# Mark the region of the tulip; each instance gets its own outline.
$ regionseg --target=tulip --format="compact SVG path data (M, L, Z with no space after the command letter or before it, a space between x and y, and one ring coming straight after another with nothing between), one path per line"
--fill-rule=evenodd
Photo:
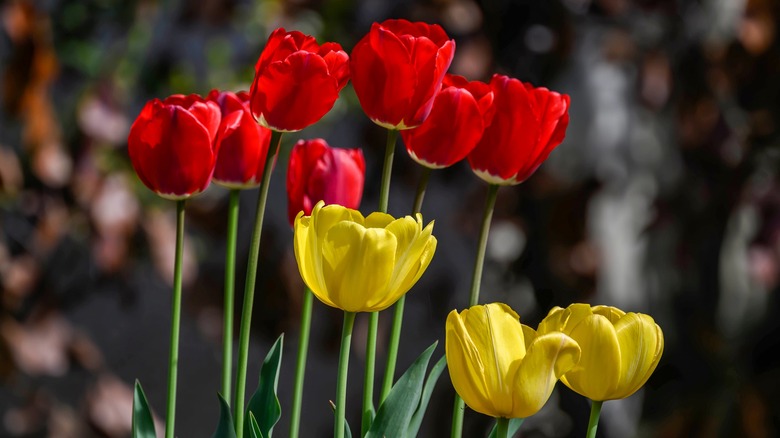
M322 138L313 140L300 140L291 151L287 174L288 217L292 225L299 212L303 211L305 215L310 215L315 204L321 200L328 204L338 204L351 209L357 209L361 201L365 177L365 163L362 151L358 149L331 148Z
M410 156L418 163L432 169L448 167L465 158L481 139L485 128L490 122L493 112L493 92L487 84L477 81L470 82L460 76L447 74L444 79L441 91L437 94L429 117L417 128L401 131L401 135Z
M385 213L375 212L364 218L361 212L337 205L324 206L324 202L319 201L309 217L300 212L294 222L294 250L300 273L304 281L318 299L327 305L349 312L377 312L391 306L415 284L427 268L435 251L437 241L432 235L433 221L423 228L422 216L418 214L415 219L409 216L397 219Z
M182 200L198 194L207 188L211 180L216 161L217 153L215 139L220 122L220 110L216 103L205 101L198 95L172 95L164 100L154 99L146 103L141 112L132 125L128 137L128 152L132 164L138 176L145 185L161 197L174 200Z
M249 95L245 92L234 93L226 91L222 92L213 89L206 99L219 105L222 116L216 141L219 152L213 177L214 182L229 188L238 189L254 188L260 184L271 137L271 131L257 124L252 116L248 106Z
M440 89L443 78L453 59L456 42L449 38L440 26L419 22L414 23L400 19L391 19L379 24L374 22L369 33L358 42L351 53L350 66L353 86L363 109L370 119L381 126L391 129L406 129L418 126L428 117L436 94Z
M560 380L574 391L594 401L602 401L625 398L631 395L644 385L657 366L663 352L664 345L663 332L650 316L637 313L626 313L619 309L607 306L590 306L586 304L573 304L565 309L558 307L553 308L539 326L539 333L558 331L566 333L580 344L582 351L582 358L578 366L567 373Z
M509 77L495 74L490 83L493 92L495 113L490 124L485 130L481 140L468 156L469 163L473 171L481 178L491 184L500 185L513 185L521 183L531 176L555 147L563 141L569 121L568 111L570 102L569 96L550 91L545 88L536 88L531 85Z
M549 398L558 379L577 364L580 356L580 348L572 338L560 332L538 334L531 328L520 323L518 315L503 302L484 305L477 305L458 313L455 309L449 314L446 323L446 355L449 372L455 390L470 408L483 414L498 418L526 418L538 412Z
M348 56L339 44L330 42L319 45L314 38L297 31L286 32L283 28L279 28L270 35L267 43L255 66L255 76L251 89L251 111L261 125L273 130L283 132L298 131L318 121L333 107L340 91L346 84L349 78Z

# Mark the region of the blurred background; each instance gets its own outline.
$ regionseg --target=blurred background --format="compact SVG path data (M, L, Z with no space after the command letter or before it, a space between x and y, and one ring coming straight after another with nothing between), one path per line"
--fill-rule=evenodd
M157 198L139 182L129 163L125 144L130 125L147 100L172 94L249 89L254 64L270 32L280 26L341 43L348 52L376 21L398 17L441 24L458 45L451 72L486 81L495 71L572 95L571 122L566 140L528 182L501 190L492 225L481 300L509 302L526 324L535 326L552 306L588 301L651 314L665 331L664 358L644 389L626 400L605 403L599 430L600 437L775 437L780 433L780 382L778 296L780 276L780 85L779 0L373 0L205 1L3 0L0 13L0 437L129 437L133 380L140 379L159 418L164 416L174 229L174 203ZM177 436L209 437L217 423L227 191L215 186L188 203ZM398 370L404 370L424 348L439 339L435 359L443 355L444 321L449 310L465 308L486 186L462 163L433 173L423 209L425 220L435 219L439 248L429 270L408 296ZM286 155L283 150L273 177L262 243L247 387L254 388L262 359L277 335L286 333L280 395L284 413L290 405L302 286L293 257L284 188ZM315 302L302 431L303 437L331 437L332 419L328 400L334 397L341 314ZM368 163L363 213L376 209L385 131L366 119L349 85L332 111L317 125L282 138L285 151L300 138L324 137L332 146L363 148ZM544 410L523 424L522 437L583 437L589 412L587 402L560 384ZM399 144L393 174L389 212L408 214L420 171ZM448 437L454 391L445 372L436 388L420 436ZM366 318L359 316L354 337L348 420L358 425ZM241 198L237 293L240 299L256 194L247 190ZM492 422L467 410L465 437L485 436ZM378 373L381 377L390 315L381 315ZM288 417L284 414L274 436L286 437Z

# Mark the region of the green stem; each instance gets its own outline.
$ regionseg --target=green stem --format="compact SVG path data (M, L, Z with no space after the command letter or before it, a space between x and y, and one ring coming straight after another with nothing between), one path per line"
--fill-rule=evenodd
M262 180L259 189L254 228L252 234L248 259L240 328L239 343L239 352L237 368L234 410L235 425L237 438L242 438L244 429L244 407L248 356L252 311L262 226L270 181L276 154L278 150L282 134L281 132L273 131L265 163Z
M394 312L389 341L388 346L388 352L383 383L380 394L380 405L387 397L393 385L401 332L406 297L404 294L397 302L394 307ZM418 185L414 202L412 215L420 213L426 189L432 169L424 166Z
M232 374L232 350L234 315L235 262L239 209L240 189L230 189L227 234L225 265L224 294L223 339L222 382L222 394L225 400L230 400L232 384L231 380Z
M495 438L509 438L508 434L509 432L509 419L501 417L496 418L496 433Z
M389 129L387 139L382 176L380 191L379 211L387 214L389 199L389 192L395 147L398 134L398 130Z
M336 414L334 432L334 438L343 438L345 430L346 395L350 347L355 317L356 313L344 311L344 318L339 359L336 399Z
M293 399L289 438L297 438L299 434L303 389L305 373L310 332L313 298L313 294L309 288L305 285L302 307L299 338L298 353L295 373Z
M174 438L174 433L177 379L178 357L181 311L182 289L182 268L184 229L185 207L185 200L178 200L176 203L176 234L173 291L171 321L169 362L167 396L167 413L165 431L165 438Z
M374 418L375 411L373 401L373 396L376 356L376 347L378 326L379 312L370 312L369 319L366 346L366 360L364 376L363 398L362 413L363 411L361 426L361 436L364 436L368 430Z
M492 184L489 186L487 198L484 211L479 239L477 256L474 267L469 302L469 307L473 306L478 304L482 274L488 238L491 222L493 212L497 197L498 190L500 186Z
M469 307L473 306L478 304L482 274L487 243L493 212L497 197L499 186L492 183L489 187L482 222L478 245L478 249L473 272L472 282L469 300ZM451 434L451 438L460 438L462 434L462 427L464 412L464 401L456 393L453 415Z
M364 435L369 427L374 415L373 393L374 383L378 321L379 316L377 312L371 312L369 315L369 324L366 345L366 359L364 379L363 398L363 415L361 429ZM387 213L389 201L389 190L390 186L395 147L397 142L398 130L392 129L388 129L388 133L380 189L379 212Z
M586 438L595 438L601 410L603 401L592 401L589 421Z

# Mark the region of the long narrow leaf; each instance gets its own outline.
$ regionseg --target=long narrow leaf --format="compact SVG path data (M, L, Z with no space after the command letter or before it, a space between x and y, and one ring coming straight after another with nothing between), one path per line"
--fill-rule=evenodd
M233 420L230 407L220 393L218 397L220 405L220 415L218 424L212 438L236 438Z
M435 342L418 357L396 383L380 407L374 420L365 438L383 438L388 437L403 438L408 430L413 414L418 406L429 360L438 342Z
M132 438L156 438L156 434L153 417L146 397L139 381L137 379L135 382L133 407L132 424Z
M256 420L260 430L265 438L271 438L273 428L281 416L281 406L277 395L277 391L279 376L279 371L282 359L283 333L276 341L267 354L262 366L258 385L247 406L247 412L244 423L244 436L249 436L251 427L250 426L249 413L253 414Z
M514 418L509 421L508 433L508 437L513 437L515 433L519 430L525 418ZM496 438L496 425L494 425L489 435L489 438Z
M248 418L250 425L250 438L264 438L256 419L253 413L251 411Z
M446 357L442 356L438 362L434 366L431 370L425 383L419 404L411 419L407 435L409 437L416 437L418 433L434 388L443 371L447 367Z

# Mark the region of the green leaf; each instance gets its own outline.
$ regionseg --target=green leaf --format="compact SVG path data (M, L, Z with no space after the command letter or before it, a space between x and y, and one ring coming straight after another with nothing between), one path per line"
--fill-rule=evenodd
M262 366L258 385L247 406L247 410L246 419L244 423L244 435L249 436L250 425L249 414L253 414L259 427L259 430L265 438L271 438L273 426L275 425L281 416L281 406L277 395L277 391L279 376L279 369L281 365L283 341L283 333L276 341L267 354Z
M514 418L509 421L508 433L508 437L513 437L515 433L519 430L525 418ZM496 426L495 423L489 435L489 438L496 438Z
M212 438L236 438L236 435L230 407L220 393L218 395L220 406L220 418L216 430L212 436Z
M374 420L365 438L382 438L387 437L404 438L409 429L412 417L419 403L426 371L430 358L438 342L435 342L419 356L395 384L385 400L380 407ZM400 437L399 430L403 433Z
M250 434L250 438L264 438L256 419L253 413L250 411L248 420L250 424L250 429L249 427Z
M412 417L407 434L408 437L416 437L420 427L434 388L443 371L447 367L446 357L442 356L438 362L434 366L431 370L425 383L419 404Z
M156 438L156 434L153 417L146 397L139 381L137 379L135 382L133 407L132 426L132 438Z

